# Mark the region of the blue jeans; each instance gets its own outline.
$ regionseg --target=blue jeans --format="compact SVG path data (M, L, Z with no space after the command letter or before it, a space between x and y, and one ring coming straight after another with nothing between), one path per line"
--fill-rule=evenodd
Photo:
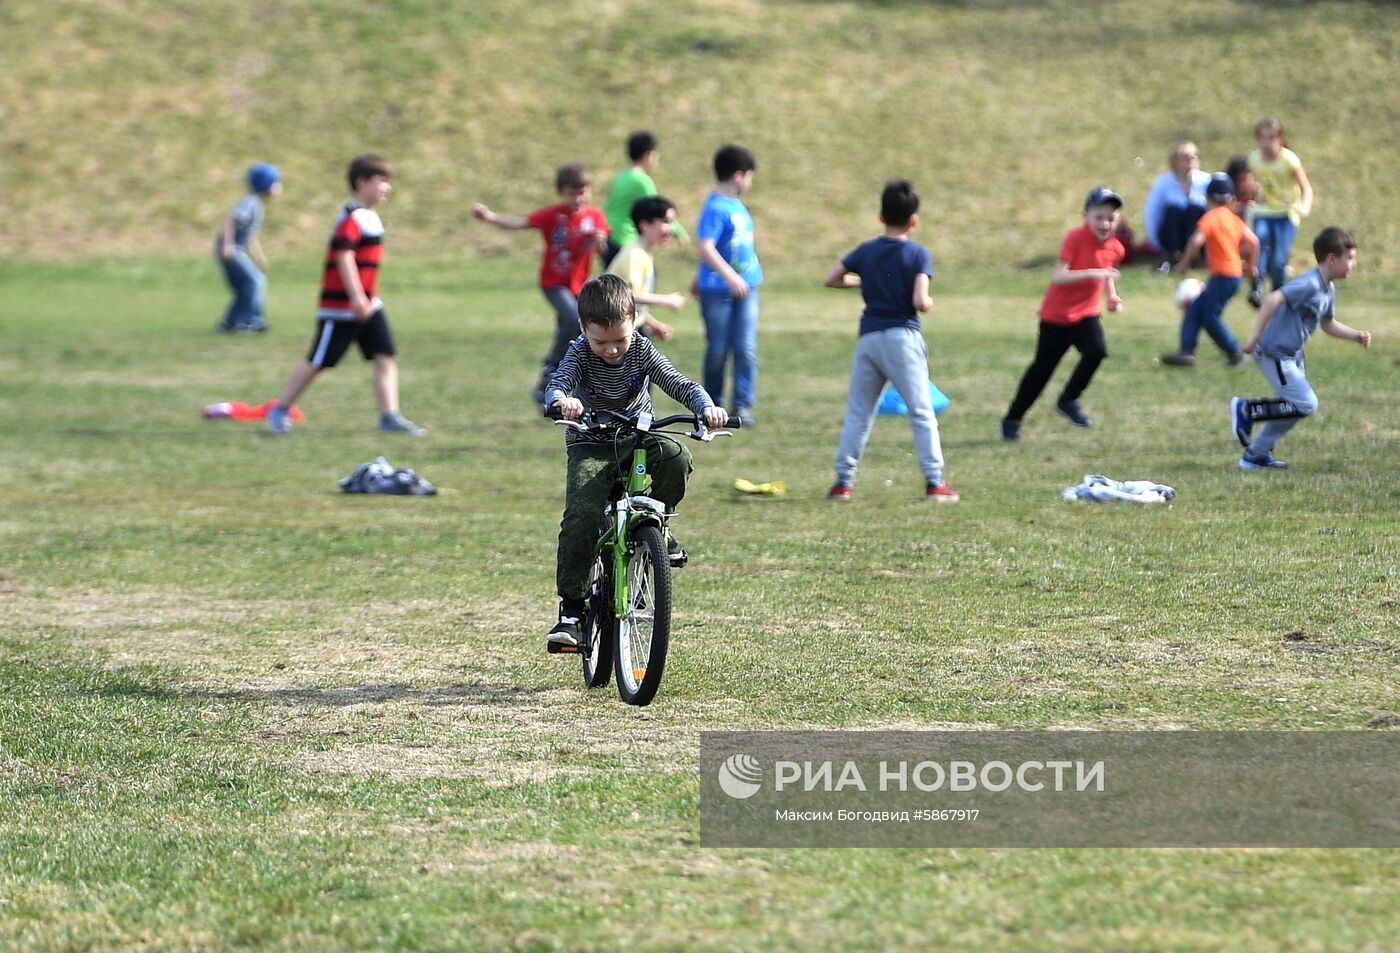
M263 326L265 320L264 311L265 305L266 277L248 256L244 248L238 246L232 258L224 259L220 254L217 259L223 268L234 297L222 319L222 325L227 328L257 328Z
M542 361L542 371L538 386L542 390L548 387L549 382L572 342L583 333L580 327L577 299L568 287L552 287L541 291L555 312L556 322L555 334L549 351Z
M724 380L726 363L732 353L734 378L733 405L735 409L751 409L754 404L754 390L757 371L757 328L759 313L759 290L752 287L745 298L735 298L726 291L701 291L700 306L707 337L703 371L703 384L711 398L717 405L723 405Z
M1212 275L1202 292L1187 309L1182 321L1180 339L1180 352L1184 354L1194 353L1200 332L1204 330L1211 338L1229 357L1240 351L1238 343L1223 321L1223 312L1228 302L1237 292L1243 279Z
M1269 217L1257 216L1254 221L1254 230L1260 242L1259 267L1261 274L1267 273L1270 279L1272 289L1278 289L1286 282L1285 272L1297 227L1289 217Z

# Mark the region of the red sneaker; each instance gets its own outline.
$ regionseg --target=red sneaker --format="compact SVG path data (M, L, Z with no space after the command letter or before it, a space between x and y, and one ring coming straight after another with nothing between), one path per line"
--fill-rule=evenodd
M938 484L929 484L926 488L926 494L925 499L937 502L957 502L960 498L958 493L945 483Z
M852 497L852 487L846 484L836 483L829 490L826 498L831 501L850 501Z

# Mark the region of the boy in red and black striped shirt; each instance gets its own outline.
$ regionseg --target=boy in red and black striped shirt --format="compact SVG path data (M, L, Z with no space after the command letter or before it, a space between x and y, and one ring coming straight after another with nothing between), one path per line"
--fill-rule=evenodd
M382 302L376 293L383 248L383 224L374 207L386 201L392 189L390 166L378 156L366 154L352 160L347 175L353 199L339 213L328 245L319 300L317 330L306 358L296 367L279 402L267 413L271 432L284 435L291 429L290 408L320 371L334 367L352 343L357 344L364 358L373 363L373 382L380 413L379 430L423 435L426 431L401 415L398 405L398 376L395 347Z

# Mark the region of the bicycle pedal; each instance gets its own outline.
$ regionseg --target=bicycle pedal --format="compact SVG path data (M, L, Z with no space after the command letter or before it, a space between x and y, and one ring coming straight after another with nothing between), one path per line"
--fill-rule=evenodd
M679 554L673 554L669 556L669 562L672 568L681 568L687 565L688 561L688 553L683 551Z
M552 642L547 642L547 654L578 654L580 650L578 646L570 646Z

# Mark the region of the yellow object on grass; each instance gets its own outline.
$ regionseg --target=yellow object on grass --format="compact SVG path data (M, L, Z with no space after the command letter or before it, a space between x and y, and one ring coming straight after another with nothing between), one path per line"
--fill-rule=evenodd
M748 494L777 496L785 493L786 487L782 481L776 481L756 484L744 479L736 479L734 485L735 489L742 493Z

